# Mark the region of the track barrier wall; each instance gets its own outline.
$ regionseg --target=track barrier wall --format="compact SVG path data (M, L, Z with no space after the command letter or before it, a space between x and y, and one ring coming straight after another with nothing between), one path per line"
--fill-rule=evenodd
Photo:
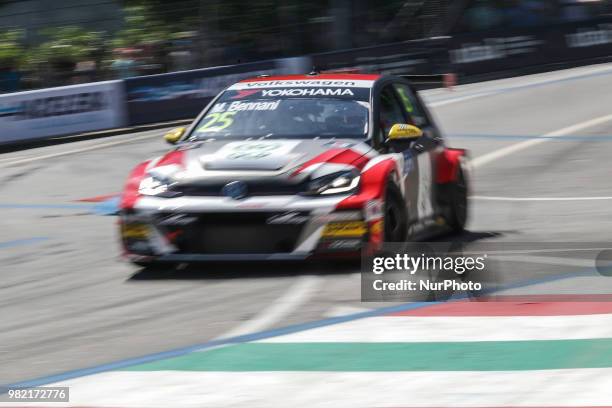
M125 106L125 100L122 81L117 80L37 90L0 95L0 144L12 143L72 134L122 127L128 123Z

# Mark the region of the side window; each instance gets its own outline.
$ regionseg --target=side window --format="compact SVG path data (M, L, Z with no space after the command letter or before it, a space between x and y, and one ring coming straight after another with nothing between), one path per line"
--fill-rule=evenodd
M402 109L390 85L382 89L380 97L379 129L382 134L381 139L386 138L392 126L399 123L405 123L406 120L402 111Z
M428 122L427 118L422 109L416 97L412 91L407 85L401 84L393 84L394 87L398 95L404 109L409 119L414 125L419 126L426 126Z

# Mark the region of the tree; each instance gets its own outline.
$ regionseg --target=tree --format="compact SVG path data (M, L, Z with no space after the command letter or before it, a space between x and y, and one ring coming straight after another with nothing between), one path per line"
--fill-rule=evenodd
M24 57L24 48L21 43L23 36L23 30L11 30L0 33L0 70L13 70L18 68L22 64Z
M170 36L170 31L165 24L154 18L150 10L146 6L140 5L134 5L132 6L127 6L124 10L125 15L124 20L124 28L117 33L111 42L112 48L121 48L138 46L150 43L161 42L168 40Z
M51 28L42 30L42 34L48 38L48 40L35 47L29 55L30 64L35 65L42 63L47 63L56 68L64 69L73 68L78 62L95 58L96 54L99 53L102 47L102 40L104 33L100 32L87 31L80 27L72 26Z

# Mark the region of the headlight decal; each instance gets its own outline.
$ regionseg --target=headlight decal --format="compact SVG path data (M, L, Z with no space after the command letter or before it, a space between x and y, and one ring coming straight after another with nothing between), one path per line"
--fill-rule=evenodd
M360 173L356 170L349 170L318 178L310 182L308 194L317 195L325 195L345 193L351 192L357 189L360 181Z

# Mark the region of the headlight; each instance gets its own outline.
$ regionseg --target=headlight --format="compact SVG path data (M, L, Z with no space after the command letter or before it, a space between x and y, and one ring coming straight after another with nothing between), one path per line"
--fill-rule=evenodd
M167 192L169 183L166 181L153 176L149 176L145 178L140 182L138 193L142 195L152 196L156 196Z
M345 193L353 191L358 187L360 179L360 175L358 171L354 170L352 171L347 171L324 176L310 182L308 194L319 195L323 195Z

